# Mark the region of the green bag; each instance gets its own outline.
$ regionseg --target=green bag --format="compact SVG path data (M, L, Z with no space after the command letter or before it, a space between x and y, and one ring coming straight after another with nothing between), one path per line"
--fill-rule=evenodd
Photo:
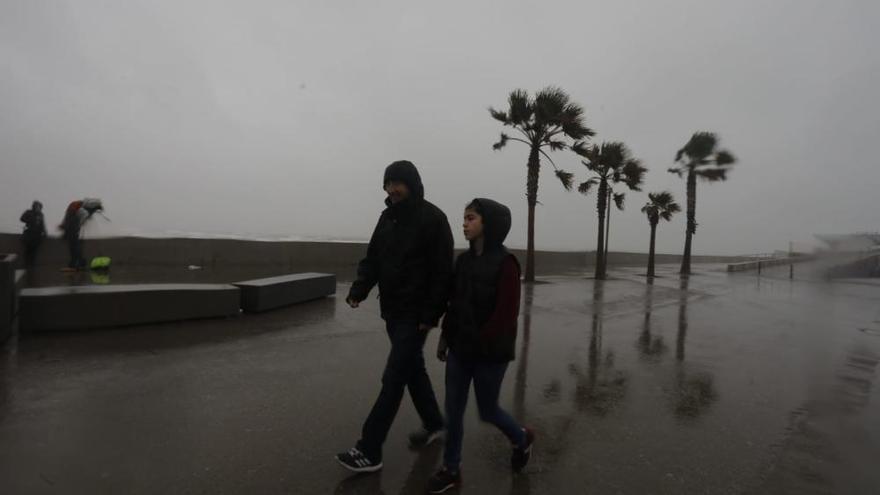
M111 258L104 256L100 256L92 259L91 261L90 268L93 270L109 270L111 263Z

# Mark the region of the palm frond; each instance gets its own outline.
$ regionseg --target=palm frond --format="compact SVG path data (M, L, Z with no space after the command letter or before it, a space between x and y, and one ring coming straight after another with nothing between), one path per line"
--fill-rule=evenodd
M685 148L682 148L677 151L675 156L674 163L680 163L685 153Z
M639 160L635 159L629 159L623 167L622 171L623 181L629 189L637 191L641 190L641 186L644 180L644 177L647 171L647 168L643 166Z
M571 191L573 184L574 174L563 170L559 169L555 170L555 174L562 184L566 191Z
M683 177L685 170L683 167L676 167L674 168L669 168L667 171L670 173L676 174L679 178Z
M582 140L578 140L570 146L571 151L580 156L585 157L589 150L589 146L586 142Z
M508 118L512 125L525 126L532 118L534 110L534 105L526 91L522 89L516 89L509 94L508 101L509 107L508 114Z
M569 103L562 112L561 121L561 127L563 132L572 139L579 140L594 136L595 132L587 126L584 121L584 109L578 105L573 103Z
M597 178L593 178L581 183L578 188L578 192L582 194L587 195L592 188L600 182Z
M613 200L618 210L623 210L624 208L625 197L625 193L614 193L613 196Z
M566 149L568 146L564 141L552 140L547 143L551 151L558 151Z
M496 120L500 122L505 125L509 125L510 123L506 112L500 111L493 108L489 106L489 112L492 117Z
M603 142L601 146L600 152L603 162L607 164L610 168L618 168L628 160L630 156L630 152L623 142Z
M605 176L605 172L602 168L598 161L580 161L589 171L594 172L600 175Z
M737 161L733 154L726 150L721 150L716 153L715 163L720 166L731 165Z
M493 144L492 149L496 151L501 150L507 143L510 138L505 133L501 133L500 135L500 139L497 143Z
M561 125L561 117L564 111L569 104L570 98L566 92L558 87L552 86L548 86L537 92L534 104L535 118L548 124L556 124Z
M705 169L700 169L696 171L697 176L704 180L711 182L720 181L726 180L726 174L728 170L725 168L707 168Z

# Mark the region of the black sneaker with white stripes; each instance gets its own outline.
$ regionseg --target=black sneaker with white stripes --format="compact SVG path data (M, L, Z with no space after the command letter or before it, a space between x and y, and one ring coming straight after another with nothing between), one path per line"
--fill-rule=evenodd
M525 436L525 445L521 447L514 447L511 458L511 469L517 474L523 470L530 460L535 439L534 431L527 427L523 429Z
M412 449L419 449L427 446L443 438L445 433L444 429L440 429L431 431L424 428L418 430L409 434L408 438L409 442L409 447Z
M376 462L372 461L357 448L351 448L348 452L337 454L336 459L342 466L351 471L358 473L366 473L375 472L383 468L383 462Z
M453 472L443 467L429 479L427 489L428 493L433 494L437 494L444 493L449 490L457 487L461 485L462 479L460 471Z

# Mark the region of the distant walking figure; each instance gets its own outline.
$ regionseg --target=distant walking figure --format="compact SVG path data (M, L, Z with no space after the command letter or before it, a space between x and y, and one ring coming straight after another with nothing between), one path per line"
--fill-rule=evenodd
M30 268L35 265L36 257L39 247L47 235L44 216L42 212L43 204L39 201L33 201L31 208L21 214L20 221L25 224L22 236L22 242L24 249L24 260L26 268Z
M387 208L382 212L371 238L365 258L359 263L357 277L346 300L352 308L357 308L375 285L379 286L381 315L385 322L391 348L383 374L381 390L363 426L361 436L355 447L335 457L339 463L353 472L373 472L382 469L382 448L407 388L422 422L422 429L409 435L410 446L418 449L442 437L444 421L425 367L423 348L429 330L437 325L446 308L452 272L453 246L452 234L446 217L442 211L425 199L422 182L416 167L409 161L396 161L386 168L383 181Z

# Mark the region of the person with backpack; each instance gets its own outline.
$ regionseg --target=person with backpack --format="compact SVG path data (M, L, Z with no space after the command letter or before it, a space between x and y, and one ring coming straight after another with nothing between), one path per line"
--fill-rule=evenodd
M511 212L506 206L490 199L476 198L465 207L463 224L464 236L471 246L456 259L448 310L443 322L437 353L438 359L445 362L447 436L442 466L428 482L428 493L442 493L461 484L461 454L463 438L463 419L472 381L481 420L497 427L512 443L511 469L518 473L529 463L535 438L533 431L518 424L498 403L502 383L509 362L514 359L520 299L520 266L515 256L508 251L503 243L511 227Z
M65 213L64 219L59 227L63 232L63 239L67 242L70 256L70 260L65 271L74 271L84 269L87 264L83 254L81 232L83 225L97 212L103 211L103 207L102 203L99 199L89 198L82 200L77 200L70 203Z
M25 224L22 236L22 242L24 249L24 257L25 267L32 268L35 264L37 253L40 245L47 236L44 216L42 212L43 206L41 202L36 200L32 202L32 207L24 212L20 217L20 221Z

